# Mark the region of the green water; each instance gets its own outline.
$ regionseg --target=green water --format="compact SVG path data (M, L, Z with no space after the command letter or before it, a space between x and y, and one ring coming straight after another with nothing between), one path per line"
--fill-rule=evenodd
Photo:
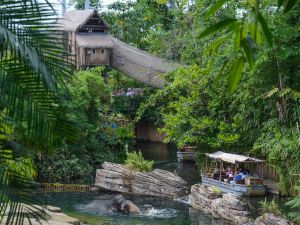
M107 213L103 208L106 202L116 194L104 191L100 193L93 193L89 192L83 193L43 193L39 195L47 204L60 207L67 214L77 218L85 224L96 225L227 225L228 223L221 220L215 219L211 216L198 211L194 210L182 201L182 202L150 197L145 197L129 195L125 195L125 197L135 203L142 211L142 215L124 215L117 213ZM144 143L136 144L136 149L141 151L146 159L155 161L154 167L163 169L174 172L184 179L191 185L200 182L200 177L199 172L195 170L195 165L191 163L177 163L176 150L175 146L158 143ZM265 199L263 198L252 198L248 200L251 203L253 215L259 214L258 201ZM284 200L277 199L278 202L283 206ZM272 197L267 198L272 199Z
M200 212L191 210L186 204L159 198L147 197L125 196L132 201L141 209L143 213L142 215L131 216L124 215L117 213L107 213L102 211L101 208L103 201L111 199L116 194L110 193L105 193L105 192L98 194L86 192L88 193L53 193L43 194L47 204L61 207L66 214L73 216L79 219L84 223L94 225L163 225L171 224L178 225L183 225L198 224L207 225L228 224L219 220L213 219L210 215L206 215Z

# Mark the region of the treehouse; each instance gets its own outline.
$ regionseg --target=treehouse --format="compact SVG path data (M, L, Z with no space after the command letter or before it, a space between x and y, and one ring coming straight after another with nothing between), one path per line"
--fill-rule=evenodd
M180 66L178 64L172 63L134 47L123 42L111 36L107 33L108 29L107 25L96 10L92 9L93 10L80 10L68 11L59 21L59 25L65 33L65 44L66 48L72 56L78 70L88 68L92 66L103 65L108 65L141 82L154 87L160 87L164 86L166 82L162 79L161 75L176 69Z
M104 21L100 17L98 13L94 10L76 10L67 12L64 17L61 21L62 26L64 29L66 37L66 46L69 52L74 56L74 60L76 64L76 68L79 69L99 65L109 65L110 63L113 45L112 41L106 33L108 28Z

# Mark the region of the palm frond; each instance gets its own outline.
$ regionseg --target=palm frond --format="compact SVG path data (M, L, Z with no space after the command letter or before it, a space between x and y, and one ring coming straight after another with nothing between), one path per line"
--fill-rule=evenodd
M18 0L14 1L2 0L0 10L0 103L7 113L15 122L26 126L27 134L31 139L41 142L51 142L54 137L57 120L59 100L56 90L59 85L64 85L65 80L69 79L71 72L71 66L63 44L64 38L63 34L56 25L56 14L47 2L38 1L40 2Z

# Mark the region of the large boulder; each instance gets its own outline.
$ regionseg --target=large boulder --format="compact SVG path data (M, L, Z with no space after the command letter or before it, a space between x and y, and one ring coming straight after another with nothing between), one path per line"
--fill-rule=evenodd
M222 196L221 194L214 191L210 186L198 184L196 184L191 187L191 192L189 196L189 202L192 207L200 210L207 213L211 213L211 208L212 200L219 198L223 197Z
M266 213L261 216L255 219L254 225L291 225L295 224L279 216L272 213Z
M191 194L189 195L189 199L190 205L194 208L213 215L213 217L221 219L229 220L235 224L250 224L250 219L249 217L250 213L247 202L246 203L245 199L239 196L231 194L223 194L223 195L210 187L206 185L196 184L191 187Z
M250 222L250 213L248 205L244 198L241 197L230 193L226 194L223 194L222 198L219 198L212 201L211 208L213 216L229 220L236 224L249 224Z
M96 174L96 178L95 185L104 189L125 193L130 193L142 195L154 196L170 198L174 198L185 195L188 193L187 183L181 178L168 171L156 169L151 172L144 172L146 173L132 171L124 166L124 165L106 162L102 163L102 169L97 169Z

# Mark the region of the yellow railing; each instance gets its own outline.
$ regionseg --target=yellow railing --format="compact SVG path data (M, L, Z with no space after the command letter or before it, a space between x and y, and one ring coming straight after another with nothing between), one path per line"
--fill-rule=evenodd
M90 191L91 187L90 185L80 184L70 184L52 183L41 183L41 187L47 192L83 192Z

